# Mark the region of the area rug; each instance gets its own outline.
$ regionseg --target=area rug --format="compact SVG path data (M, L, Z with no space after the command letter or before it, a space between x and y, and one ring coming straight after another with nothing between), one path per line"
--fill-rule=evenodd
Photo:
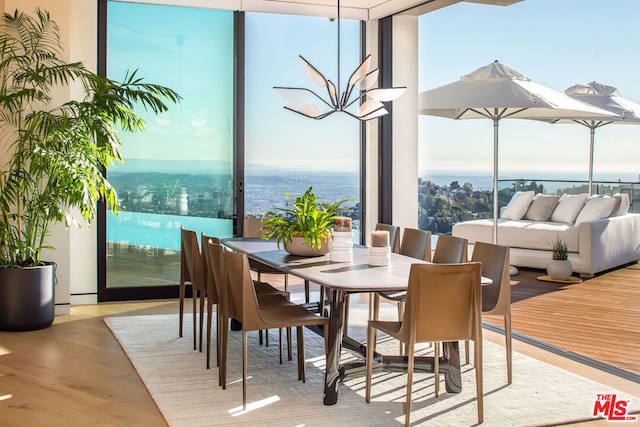
M225 391L218 387L218 369L205 369L205 354L192 349L190 314L186 316L184 338L178 338L178 315L149 315L145 316L111 317L104 320L123 348L170 426L218 426L233 425L254 426L384 426L401 425L404 421L406 374L380 371L374 375L371 405L364 402L364 375L349 378L339 386L339 402L331 407L323 405L324 360L322 338L310 331L305 332L307 383L297 380L296 350L292 360L279 365L277 331L271 331L269 347L259 345L257 334L250 333L248 364L248 409L242 411L241 332L230 332L229 347L228 387ZM513 385L506 385L506 365L504 347L484 340L484 426L527 426L558 425L584 420L590 420L597 394L615 394L618 400L628 400L628 413L637 413L640 408L640 396L632 396L518 353L513 354ZM473 425L477 423L475 372L471 365L463 365L463 391L458 394L446 393L443 379L440 384L440 396L434 397L434 374L415 374L411 419L413 425L448 426ZM399 348L396 341L382 339L379 348L393 352ZM355 357L344 350L344 359ZM212 359L215 367L215 345Z

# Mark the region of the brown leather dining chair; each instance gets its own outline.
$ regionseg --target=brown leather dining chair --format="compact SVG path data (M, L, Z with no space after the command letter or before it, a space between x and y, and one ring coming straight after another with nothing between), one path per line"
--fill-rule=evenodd
M234 315L233 307L231 303L231 294L225 254L227 250L220 244L209 240L208 249L210 259L209 263L213 277L213 281L218 299L217 314L217 349L219 372L219 384L226 389L226 346L229 327L229 320L233 318L239 320ZM289 301L290 293L278 290L266 282L252 281L259 305L266 307L290 305L296 305ZM280 363L283 364L283 342L282 329L279 327ZM291 331L288 330L287 338L288 342L288 360L292 360L291 339Z
M503 316L504 326L508 384L512 384L512 351L510 277L509 271L510 261L510 251L509 247L480 242L475 242L471 260L482 264L482 276L486 277L492 280L492 284L482 286L482 315L496 315ZM469 357L469 347L467 341L465 347L467 356L467 364Z
M433 256L432 258L430 250L431 242L431 234L429 231L428 239L428 243L429 249L423 252L422 247L423 243L427 238L426 236L420 236L415 230L407 236L411 243L405 245L405 255L411 256L418 258L417 256L424 254L425 260L431 259L432 262L441 264L450 263L461 263L467 261L467 251L468 243L467 239L446 235L439 235ZM379 293L374 296L373 320L378 320L380 298L383 297L385 300L397 303L398 307L398 319L402 319L406 295L406 291L395 292ZM435 351L437 356L439 356L439 346L436 345ZM439 386L436 383L436 394ZM401 352L403 347L401 343Z
M186 283L192 284L192 292L193 336L194 350L197 348L196 339L199 324L199 350L202 351L203 331L204 318L203 315L206 290L206 286L204 260L201 253L196 233L194 231L181 228L180 272L179 295L179 336L182 337L183 331L184 301L186 292ZM199 319L196 323L196 318L198 311L195 303L199 298Z
M298 379L306 383L306 375L304 349L304 327L314 325L323 326L326 347L328 327L328 318L315 315L302 306L295 304L276 305L266 306L259 304L251 276L248 259L245 254L226 251L225 254L233 316L242 322L242 356L243 366L242 370L243 386L243 408L246 409L247 394L246 389L247 367L247 332L262 329L296 327L298 359ZM222 359L226 361L226 356Z
M405 426L410 426L411 404L415 345L419 343L474 340L474 364L475 368L478 422L483 423L482 335L481 316L481 264L473 262L457 264L413 264L409 275L405 311L401 321L388 321L372 320L368 321L365 401L370 404L373 363L373 355L376 349L377 330L408 344L408 363L405 422ZM435 383L439 382L437 355L434 359Z
M431 261L431 232L412 228L405 228L400 246L399 254L422 260ZM373 313L371 319L378 320L380 300L382 299L397 304L398 319L402 319L404 310L404 306L406 295L406 291L390 291L386 292L379 292L374 295L373 302ZM401 343L401 353L403 346Z
M283 275L284 281L284 290L288 292L288 274L261 262L250 258L249 260L250 268L257 273L258 282L262 280L262 274ZM259 238L263 236L264 232L262 229L262 218L244 218L243 223L243 237L248 238Z
M207 299L206 303L207 307L206 350L206 368L210 370L211 338L211 334L213 314L213 305L216 304L216 338L218 335L218 326L220 323L220 317L219 300L212 270L210 248L209 243L220 244L219 238L213 236L209 236L202 232L201 237L202 253L204 261ZM216 351L216 366L219 366L219 351Z

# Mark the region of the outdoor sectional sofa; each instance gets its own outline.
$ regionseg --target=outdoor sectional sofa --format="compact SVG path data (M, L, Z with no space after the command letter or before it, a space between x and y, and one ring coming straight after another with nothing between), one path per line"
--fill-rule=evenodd
M563 238L568 245L569 259L572 264L574 273L579 273L581 277L592 277L597 273L616 267L638 261L640 257L640 214L629 213L629 198L627 194L617 194L613 196L593 196L589 198L587 194L558 196L541 194L535 195L533 191L515 193L508 205L503 210L498 221L498 243L510 247L510 260L512 266L540 269L545 269L551 258L553 242L559 237ZM452 235L465 238L472 244L478 241L491 243L493 239L493 219L481 219L454 224Z

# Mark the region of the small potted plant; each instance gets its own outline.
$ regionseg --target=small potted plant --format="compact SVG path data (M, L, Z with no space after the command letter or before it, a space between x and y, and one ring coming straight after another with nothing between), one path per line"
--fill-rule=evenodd
M294 197L294 203L287 203L286 207L267 212L263 216L263 223L262 228L265 233L261 238L266 239L277 238L278 248L282 242L285 250L293 255L306 256L319 256L328 253L331 248L331 232L334 218L347 209L340 207L350 199L344 199L334 203L319 202L310 186L302 196L294 196L287 192L283 193L289 197Z
M552 259L547 266L547 273L553 280L568 280L572 274L572 265L568 258L568 247L566 241L559 236L551 243L552 253Z

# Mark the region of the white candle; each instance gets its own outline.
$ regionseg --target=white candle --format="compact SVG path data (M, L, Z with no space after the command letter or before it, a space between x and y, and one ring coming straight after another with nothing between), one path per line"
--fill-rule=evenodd
M389 232L380 230L381 231L372 231L371 234L371 245L374 247L384 247L389 246Z
M352 228L351 222L351 218L347 217L334 217L334 226L333 230L337 232L350 232Z

